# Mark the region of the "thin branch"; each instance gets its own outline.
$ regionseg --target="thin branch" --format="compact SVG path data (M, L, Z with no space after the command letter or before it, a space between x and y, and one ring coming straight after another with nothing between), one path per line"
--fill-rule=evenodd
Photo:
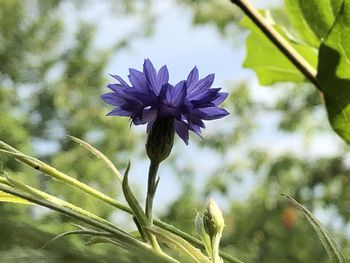
M296 67L310 82L314 84L317 89L322 92L321 86L316 77L317 73L316 69L311 66L282 36L276 31L274 27L267 23L263 16L259 12L248 0L231 0L231 2L239 7L270 40Z

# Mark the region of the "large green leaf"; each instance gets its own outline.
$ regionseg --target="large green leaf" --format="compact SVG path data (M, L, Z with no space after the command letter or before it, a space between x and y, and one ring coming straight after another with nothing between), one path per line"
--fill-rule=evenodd
M305 77L265 35L260 30L249 18L246 17L241 20L241 25L251 31L246 41L246 58L243 65L245 67L253 69L257 74L260 84L265 85L270 85L277 82L301 82L305 81ZM311 47L290 41L283 33L281 29L277 28L278 30L293 47L312 65L316 67L317 61L317 55L315 50Z
M324 94L325 102L330 122L335 131L348 143L350 143L350 0L345 0L337 17L336 22L320 48L318 71L318 79L320 83Z
M289 19L303 41L309 45L318 48L321 42L327 35L334 22L343 0L285 0L286 9L288 14Z

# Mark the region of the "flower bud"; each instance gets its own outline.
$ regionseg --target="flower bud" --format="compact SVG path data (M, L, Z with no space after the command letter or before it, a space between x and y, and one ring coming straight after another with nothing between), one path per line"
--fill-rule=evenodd
M210 200L207 207L205 213L204 211L203 221L205 230L209 236L212 241L216 236L221 237L223 231L224 225L225 227L223 215L216 202L212 199L210 199Z
M174 119L171 117L158 116L155 121L148 135L146 146L146 150L148 156L152 162L159 163L166 159L169 155L172 149L174 141L174 134L175 132L173 127L173 123Z

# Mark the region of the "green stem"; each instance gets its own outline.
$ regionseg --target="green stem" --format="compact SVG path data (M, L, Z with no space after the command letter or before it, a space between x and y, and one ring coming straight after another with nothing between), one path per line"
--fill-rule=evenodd
M12 156L35 169L44 173L56 179L64 182L75 188L79 189L92 196L128 213L132 214L132 210L128 207L118 202L112 198L98 191L93 188L66 174L58 170L35 158L26 155L20 152L14 148L0 140L0 151L4 152Z
M198 239L176 228L175 227L160 220L155 219L153 224L161 228L181 237L195 246L200 248L205 249L205 247L203 243ZM235 263L244 263L244 262L238 259L233 257L230 255L220 250L219 254L222 258L228 262Z
M222 260L220 256L219 255L219 245L221 237L221 235L215 235L212 240L212 262L215 263L222 263Z
M106 220L84 209L74 205L68 202L51 195L22 183L12 178L8 177L7 178L7 182L6 184L20 190L30 194L34 196L48 201L55 205L63 207L71 210L75 212L83 215L99 222L110 226L116 228L113 224ZM2 183L2 181L0 178L0 183Z
M147 192L146 205L145 212L150 224L151 227L153 223L153 202L157 187L159 179L159 177L157 174L159 166L159 163L158 163L151 161L149 169L148 178L148 187Z
M0 140L0 150L12 156L31 167L44 173L51 176L56 179L64 182L71 186L76 188L104 202L129 214L133 214L133 212L128 206L124 205L112 198L79 181L65 174L50 166L35 158L27 156L11 146ZM198 247L204 248L203 243L198 239L193 237L185 232L182 231L169 224L166 223L158 219L154 219L154 224L170 232L183 238L194 245ZM243 263L243 262L224 252L220 251L220 255L228 262L235 263Z
M163 259L163 262L174 263L179 263L178 261L170 257L164 253L155 251L148 245L136 239L127 233L121 230L119 230L105 224L103 224L90 218L65 208L57 206L49 202L21 192L13 188L6 185L0 184L0 190L16 196L20 197L29 201L51 209L55 211L60 212L69 216L75 218L92 226L98 228L107 232L111 234L118 240L117 245L122 247L128 250L132 253L135 250L154 256L155 258L159 258Z
M265 35L296 67L310 82L312 82L319 91L322 92L321 87L318 81L316 76L317 72L295 49L276 31L274 27L267 23L263 16L259 12L248 0L231 0L231 2L239 7L254 23Z

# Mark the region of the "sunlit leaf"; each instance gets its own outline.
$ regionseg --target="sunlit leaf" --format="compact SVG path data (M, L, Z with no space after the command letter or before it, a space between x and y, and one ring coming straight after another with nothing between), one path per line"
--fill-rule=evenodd
M250 33L246 40L246 56L243 66L255 71L261 85L270 85L279 82L301 82L305 81L305 77L286 57L260 30L249 18L245 17L241 22L242 26L250 30ZM286 41L297 51L308 61L311 66L316 66L317 62L317 56L316 52L312 47L292 42L285 37ZM275 28L284 36L282 30L277 27ZM268 19L272 21L272 18Z
M330 122L334 130L348 143L350 143L350 59L349 61L350 53L350 0L345 0L339 13L334 26L320 48L318 71L318 79L320 83L324 94L325 102Z
M290 20L299 35L308 45L318 48L322 40L325 38L333 24L336 16L343 1L344 0L285 0L286 9Z

